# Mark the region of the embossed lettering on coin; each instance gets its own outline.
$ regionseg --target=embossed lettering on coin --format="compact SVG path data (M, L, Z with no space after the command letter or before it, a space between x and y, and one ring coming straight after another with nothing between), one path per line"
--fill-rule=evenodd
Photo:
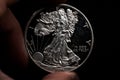
M71 71L78 68L80 66L84 63L90 54L92 49L93 43L93 34L91 26L88 20L82 12L81 12L77 9L69 5L63 4L62 4L55 7L42 9L35 12L29 21L26 29L25 36L26 47L29 54L32 60L41 68L45 70L50 72L59 71Z

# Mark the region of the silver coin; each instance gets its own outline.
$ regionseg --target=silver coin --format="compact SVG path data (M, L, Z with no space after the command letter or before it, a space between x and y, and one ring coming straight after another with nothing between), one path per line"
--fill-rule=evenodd
M26 28L25 33L25 42L26 48L30 57L34 62L36 65L45 70L49 72L62 71L72 71L80 67L88 58L91 52L93 47L94 37L92 28L90 23L87 18L81 11L70 5L66 4L61 4L59 5L54 7L41 9L37 11L35 11L29 21Z

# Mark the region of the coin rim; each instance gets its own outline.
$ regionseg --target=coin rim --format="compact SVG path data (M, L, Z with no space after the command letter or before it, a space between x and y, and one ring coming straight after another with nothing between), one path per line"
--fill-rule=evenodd
M59 4L56 8L56 9L60 7L60 6L64 6L72 8L72 9L77 11L78 12L84 17L88 24L90 29L91 35L91 42L90 49L86 57L78 66L73 69L69 70L71 71L75 70L83 65L88 59L91 53L92 53L94 41L94 35L92 27L88 19L81 11L74 7L68 4ZM24 40L25 38L25 46L28 53L30 57L37 66L44 70L52 73L53 71L48 70L43 68L40 66L39 65L39 64L35 62L35 61L32 57L27 46L26 39L27 41L27 32L29 25L32 20L36 15L38 13L44 9L43 7L42 9L40 9L34 12L32 16L30 18L25 29L24 38L25 36Z

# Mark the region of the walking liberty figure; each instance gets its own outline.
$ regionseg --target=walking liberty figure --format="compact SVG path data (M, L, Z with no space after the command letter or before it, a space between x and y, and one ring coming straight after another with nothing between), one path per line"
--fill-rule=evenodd
M62 8L59 9L59 10L51 12L42 13L40 14L40 18L37 20L38 22L35 27L34 31L35 35L39 36L43 36L48 35L51 33L53 33L54 37L51 43L47 46L45 48L42 54L44 55L44 58L42 62L43 63L47 65L57 66L60 67L69 66L73 64L74 63L73 67L74 66L80 65L78 63L80 59L80 57L79 57L68 47L67 43L72 41L70 39L73 34L75 29L75 25L78 21L77 12L73 12L71 9L67 9L65 10Z

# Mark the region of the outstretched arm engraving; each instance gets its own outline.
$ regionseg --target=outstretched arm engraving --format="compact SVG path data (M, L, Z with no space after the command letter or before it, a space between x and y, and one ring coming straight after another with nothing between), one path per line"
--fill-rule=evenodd
M46 13L42 13L41 12L40 17L41 18L37 19L38 23L35 28L34 31L35 35L39 36L43 36L48 35L52 32L55 32L53 33L54 37L51 43L45 48L43 52L44 58L42 62L47 65L60 66L68 66L74 63L73 67L74 66L78 65L78 63L80 59L68 46L67 43L72 41L70 39L70 38L73 34L75 29L75 25L78 21L77 13L72 11L71 9L67 9L66 11L62 8L61 7L58 11L54 11L49 13L48 12Z

